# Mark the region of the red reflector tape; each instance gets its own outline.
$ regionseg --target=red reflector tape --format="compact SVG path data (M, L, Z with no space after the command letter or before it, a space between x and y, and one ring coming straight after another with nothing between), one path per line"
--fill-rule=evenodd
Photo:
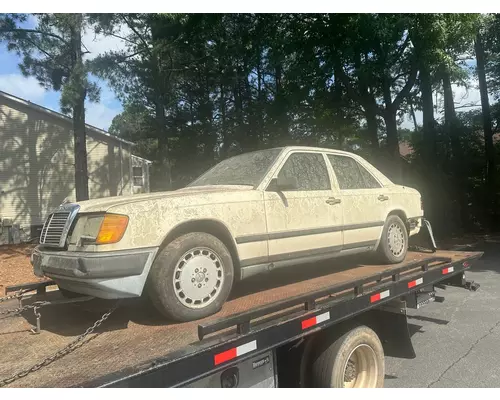
M388 297L390 295L390 291L389 290L385 290L387 291L381 292L371 296L370 298L370 302L372 303Z
M419 285L423 283L423 278L419 278L419 279L409 282L408 283L408 288L412 288Z
M254 341L247 343L231 349L225 351L214 356L214 364L217 365L228 361L257 349L256 339Z
M443 276L445 274L446 274L450 273L454 271L454 267L450 266L452 267L444 268L442 271Z
M302 324L302 330L304 330L320 323L326 321L330 319L330 314L331 313L328 312L321 314L307 319L302 321L301 326Z

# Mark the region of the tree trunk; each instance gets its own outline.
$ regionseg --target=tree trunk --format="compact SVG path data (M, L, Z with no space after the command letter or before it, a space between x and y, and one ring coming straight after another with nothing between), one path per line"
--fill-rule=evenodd
M415 112L413 104L411 100L409 98L410 112L414 126L414 130L417 131L419 127L417 121Z
M257 71L258 88L257 97L256 107L255 107L257 114L257 123L256 125L259 132L259 141L264 142L268 136L267 135L266 125L264 124L265 116L265 103L266 105L265 96L265 89L263 86L265 76L263 71L262 50L259 48L258 54Z
M281 62L277 62L275 69L275 83L276 95L275 101L277 112L277 126L279 134L280 145L284 145L289 144L289 138L290 140L289 131L288 120L286 102L282 86L282 71L283 73Z
M370 143L372 148L377 150L379 149L378 130L377 111L372 107L366 107L365 112L365 116L367 123L367 137Z
M163 175L160 180L160 185L168 190L172 188L171 168L170 166L169 151L168 136L166 130L166 121L165 108L162 100L161 95L157 94L155 100L155 119L158 138L158 148L159 158L162 174Z
M392 157L399 162L400 155L399 148L399 140L398 135L396 113L397 115L397 109L393 107L393 103L391 93L391 89L389 79L388 77L384 77L383 88L383 95L385 104L384 119L386 125L387 143L387 148L390 155Z
M454 103L454 98L452 89L450 73L447 69L444 69L442 75L443 90L444 100L444 109L445 125L447 133L451 139L452 151L454 157L458 157L460 153L460 145L458 139L457 120L455 108Z
M467 212L466 176L463 167L463 160L460 142L460 125L456 115L450 73L445 67L442 71L442 77L444 100L445 130L451 141L452 156L452 160L451 164L453 173L458 201L460 224L461 228L467 229L469 221L469 216Z
M476 34L475 49L477 64L477 70L479 85L482 113L484 135L487 173L486 172L487 194L487 211L491 211L496 210L495 199L495 191L496 187L495 182L495 172L496 168L495 151L493 144L493 133L490 106L488 96L486 76L485 71L486 57L480 32Z
M432 84L429 70L426 65L422 65L420 71L420 86L422 102L423 124L424 161L431 162L436 158L436 142L435 125L433 104L432 91Z
M386 125L387 141L387 147L390 155L395 159L399 159L400 156L398 135L396 113L391 109L385 111L384 116L384 120Z
M161 30L161 25L156 17L153 13L151 17L148 21L151 32L151 37L153 49L150 55L150 59L154 90L155 120L155 124L157 139L157 143L159 167L159 174L158 185L160 189L172 190L172 178L169 149L169 136L167 130L167 123L165 109L166 103L164 94L168 93L168 89L170 84L170 72L167 71L168 67L164 67L163 53L155 47L161 48L161 42L163 38Z
M45 166L39 166L40 161L37 150L37 140L38 136L37 125L37 121L33 121L29 118L30 114L27 114L26 129L27 134L26 139L26 144L28 148L28 175L27 190L28 198L33 200L28 202L31 227L43 224L41 208L42 202L42 195L43 191L39 190L40 184L40 173ZM32 229L31 237L34 237L34 232ZM34 199L38 200L35 203Z
M76 101L72 108L72 114L74 138L75 179L75 187L76 201L89 200L88 175L86 140L85 117L85 107L86 89L83 84L84 78L84 72L81 47L82 49L82 14L77 14L75 24L71 29L71 37L72 53L73 79L77 86L75 89L78 94Z
M221 114L221 135L222 139L221 154L222 159L225 159L227 157L230 144L227 136L226 127L226 107L225 90L224 85L221 81L220 86L220 104L219 106ZM221 78L223 75L221 71Z
M444 106L445 128L447 134L450 138L452 151L452 155L455 160L455 164L459 164L459 160L461 156L461 150L459 138L459 125L456 114L450 74L447 69L443 69L442 77L444 100Z

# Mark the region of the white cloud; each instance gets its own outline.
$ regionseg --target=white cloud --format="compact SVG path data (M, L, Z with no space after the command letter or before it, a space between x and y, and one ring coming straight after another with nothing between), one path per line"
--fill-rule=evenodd
M34 77L30 77L26 78L20 74L11 73L13 74L8 74L0 75L0 90L33 102L40 102L45 98L46 91L38 82Z
M86 55L87 59L92 59L103 53L110 51L119 51L125 49L126 45L125 41L119 38L112 36L105 36L101 34L97 35L94 33L92 28L87 29L82 38L82 42L91 53ZM128 34L129 30L126 26L121 26L117 34L118 35L124 37Z
M86 105L86 123L88 124L107 131L109 128L114 117L121 112L121 109L113 109L101 103L90 103Z

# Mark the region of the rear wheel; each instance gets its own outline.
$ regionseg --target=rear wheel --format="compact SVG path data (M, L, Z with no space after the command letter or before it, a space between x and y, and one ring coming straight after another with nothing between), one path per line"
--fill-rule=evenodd
M408 248L408 233L405 225L399 216L395 215L390 215L387 219L384 226L378 249L382 262L392 264L402 262L406 256Z
M231 255L226 247L218 238L206 233L196 232L181 236L170 243L163 249L153 264L148 280L148 291L151 299L156 308L167 318L177 321L187 321L199 319L213 314L219 311L229 295L233 284L234 272Z
M314 341L316 345L311 354L311 382L313 387L350 388L381 388L384 384L385 369L383 348L379 338L373 330L365 326L359 326L338 337L330 336L330 341L326 336Z

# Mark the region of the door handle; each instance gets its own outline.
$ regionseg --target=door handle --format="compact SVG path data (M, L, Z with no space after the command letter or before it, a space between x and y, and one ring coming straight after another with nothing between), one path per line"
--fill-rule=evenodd
M327 205L328 204L331 205L335 205L341 203L341 199L337 199L333 197L331 197L326 200Z
M385 195L379 195L378 198L379 201L384 201L389 200L389 197Z

